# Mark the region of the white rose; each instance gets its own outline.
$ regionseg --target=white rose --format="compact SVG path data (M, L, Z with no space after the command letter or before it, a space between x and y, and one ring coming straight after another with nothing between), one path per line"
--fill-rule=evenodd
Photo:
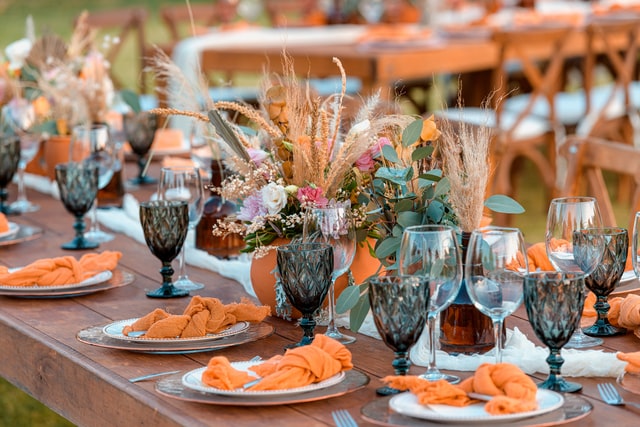
M264 205L268 211L268 213L273 215L278 213L286 206L287 200L287 193L284 187L273 182L262 188L261 192Z
M16 41L8 45L5 49L5 53L7 58L10 62L9 68L12 70L16 70L21 69L23 65L31 50L32 46L32 42L29 39L25 38Z

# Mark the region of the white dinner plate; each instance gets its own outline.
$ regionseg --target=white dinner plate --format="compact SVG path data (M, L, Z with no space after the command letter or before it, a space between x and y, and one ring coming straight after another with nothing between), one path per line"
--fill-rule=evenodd
M463 407L437 404L429 405L421 405L414 394L408 392L396 395L389 402L389 407L394 411L403 415L444 423L484 424L489 426L493 423L513 421L544 414L552 411L562 406L564 402L563 396L553 391L542 389L538 389L537 394L538 409L531 411L513 414L497 415L492 415L483 410L486 402L482 402Z
M21 227L17 224L12 222L8 222L8 227L10 228L6 231L2 232L0 232L0 239L11 238L17 234L20 228Z
M632 270L628 270L630 271L625 271L622 275L620 280L620 284L626 283L632 281L636 279L636 276L634 271Z
M22 292L28 292L30 291L39 292L43 290L50 290L82 288L92 286L106 282L112 278L113 274L111 270L105 270L81 282L72 284L49 286L41 286L37 284L30 286L10 286L0 283L1 290L14 290ZM11 272L18 271L22 268L13 268L8 270Z
M214 334L209 334L200 337L180 338L149 338L142 336L146 331L137 331L133 332L129 335L124 335L122 332L125 326L133 324L138 318L117 321L107 325L103 329L104 334L112 338L120 340L142 343L149 343L158 342L167 343L169 342L184 343L199 341L210 341L242 333L249 328L249 322L244 321L238 322L219 332Z
M206 385L201 380L203 372L208 368L202 367L186 373L182 378L183 385L188 388L206 393L229 396L250 398L257 397L283 396L303 393L323 389L337 384L344 380L346 372L342 371L331 377L325 380L305 386L287 389L277 390L252 391L243 389L227 390L220 389ZM240 371L244 371L257 378L257 374L249 370L250 367L263 362L245 361L243 362L231 362L232 367Z

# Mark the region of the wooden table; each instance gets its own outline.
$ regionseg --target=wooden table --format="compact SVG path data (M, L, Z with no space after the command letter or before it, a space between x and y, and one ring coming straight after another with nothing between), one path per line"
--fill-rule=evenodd
M100 250L118 250L124 253L118 268L135 274L135 282L128 286L81 297L61 299L24 299L0 297L0 347L2 351L0 375L76 424L84 426L195 426L218 425L255 426L301 426L332 425L331 410L345 408L358 418L360 408L378 397L374 390L381 385L380 378L391 373L392 351L378 340L359 334L357 342L349 346L356 369L367 374L372 381L364 388L341 397L309 403L269 407L247 407L217 406L185 402L159 395L154 389L154 381L131 383L127 379L139 375L176 369L186 371L205 365L213 355L223 355L233 360L246 360L258 355L265 357L281 353L284 346L299 339L301 330L292 323L276 318L266 320L275 327L275 334L255 342L215 352L186 355L153 355L115 350L87 345L76 340L76 333L82 329L144 314L157 307L164 307L174 312L182 311L188 299L157 300L145 297L144 291L159 286L159 262L146 247L123 235L118 235L113 241L101 245ZM39 258L82 253L63 252L59 247L72 236L72 217L64 209L61 202L31 190L28 197L41 205L40 211L12 218L15 222L43 227L45 235L37 240L0 248L0 264L18 267ZM614 407L603 404L596 390L597 378L578 378L584 387L581 395L594 405L593 413L571 426L629 425L637 421L638 412L629 407ZM245 295L240 285L209 271L190 267L189 276L207 285L200 295L220 297L224 302L236 301ZM640 347L638 339L630 333L625 336L606 339L606 350L635 351ZM517 326L532 337L523 309L506 321L509 327ZM141 200L147 198L152 188L133 193ZM640 401L640 396L621 391L625 399ZM411 367L411 373L418 374L425 368ZM135 165L127 165L131 176L135 171ZM15 186L10 186L10 194L15 197ZM359 418L360 425L369 425ZM464 378L470 373L460 372Z

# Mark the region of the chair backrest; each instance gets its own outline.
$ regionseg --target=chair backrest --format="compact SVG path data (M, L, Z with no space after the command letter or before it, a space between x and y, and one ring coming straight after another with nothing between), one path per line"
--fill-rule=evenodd
M604 224L612 226L617 224L613 207L603 172L607 172L632 178L634 182L633 193L629 210L630 214L627 225L632 227L634 213L640 210L640 150L626 144L593 137L582 137L573 135L568 137L562 148L568 161L567 180L562 192L563 196L591 195L597 199Z
M138 90L142 93L146 92L146 85L145 80L142 76L142 72L144 68L145 26L148 16L147 10L142 7L129 7L102 11L90 12L87 19L87 24L92 28L101 33L106 32L110 33L113 31L111 39L113 41L105 54L105 58L112 64L111 71L111 77L116 88L119 89L123 87L123 79L115 71L119 69L126 69L127 67L117 66L115 65L122 51L125 44L130 39L134 41L135 55L137 63L137 73Z
M193 36L192 19L194 24L203 29L209 27L222 24L226 24L234 20L236 16L236 3L228 0L219 0L215 2L199 3L182 4L162 6L160 9L160 16L168 31L172 42L175 43L186 37ZM194 31L198 32L197 27Z
M607 17L595 17L586 26L587 42L587 53L584 72L585 90L592 95L587 98L587 118L578 132L583 135L591 134L606 122L608 118L608 110L615 107L616 103L621 105L623 115L630 112L630 86L636 74L638 57L640 46L640 19L632 16L623 16ZM595 72L597 63L602 63L606 65L611 75L614 86L604 103L600 102L595 106L593 101Z
M317 0L265 0L265 8L271 22L271 25L275 27L290 27L320 25L326 23L326 18L320 9Z

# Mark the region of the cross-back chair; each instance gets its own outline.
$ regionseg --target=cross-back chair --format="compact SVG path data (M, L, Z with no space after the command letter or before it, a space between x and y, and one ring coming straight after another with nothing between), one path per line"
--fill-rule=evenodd
M488 191L492 194L504 194L517 198L517 175L522 171L520 159L529 159L536 168L546 193L546 198L550 199L555 194L555 156L556 138L562 138L565 134L556 119L553 100L560 81L571 35L574 30L572 26L536 27L521 28L517 27L495 31L491 37L498 47L499 59L497 67L493 70L492 87L487 89L487 96L492 102L488 108L468 107L450 109L440 113L448 120L465 122L478 126L490 126L493 131L491 149L492 175ZM515 62L522 69L522 75L531 87L531 92L522 108L516 111L505 109L502 101L511 94L507 87L508 76ZM545 102L550 113L546 118L534 114L534 106L540 102ZM508 216L496 215L493 222L506 225L510 220Z
M142 75L145 64L144 60L145 42L145 25L148 17L148 13L146 9L142 7L129 7L100 11L95 11L88 14L87 22L90 27L102 33L111 33L111 40L115 42L110 44L104 57L112 64L111 69L111 77L115 87L119 89L123 88L123 78L118 75L117 71L120 67L115 65L122 51L123 47L129 40L133 40L135 48L135 59L137 63L137 76L138 90L142 93L146 92L146 85L145 80Z
M620 176L628 177L635 183L630 203L628 221L624 226L628 226L632 231L634 213L640 210L640 149L621 142L616 142L595 137L571 135L567 139L567 143L561 148L568 160L567 179L564 187L561 192L563 196L591 195L597 199L604 225L613 226L617 224L612 202L607 186L604 173L608 172Z

